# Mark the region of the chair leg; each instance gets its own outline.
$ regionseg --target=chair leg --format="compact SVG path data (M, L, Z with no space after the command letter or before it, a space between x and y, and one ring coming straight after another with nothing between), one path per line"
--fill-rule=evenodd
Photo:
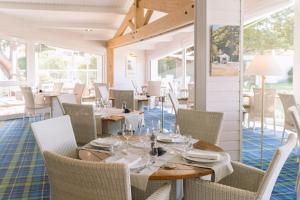
M273 121L274 136L275 134L276 136L276 120L274 116Z
M282 133L281 144L283 143L285 132L285 128L284 128Z

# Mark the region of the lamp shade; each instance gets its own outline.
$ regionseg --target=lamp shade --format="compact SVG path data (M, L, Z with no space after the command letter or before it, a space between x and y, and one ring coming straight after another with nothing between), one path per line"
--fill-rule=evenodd
M283 72L275 56L269 55L257 55L250 64L248 68L245 73L247 75L251 75L270 76L280 76L284 73Z

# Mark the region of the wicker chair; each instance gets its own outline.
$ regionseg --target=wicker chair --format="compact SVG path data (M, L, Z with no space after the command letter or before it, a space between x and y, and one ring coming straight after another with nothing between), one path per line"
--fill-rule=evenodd
M85 84L76 83L74 88L73 93L76 97L76 102L79 104L81 104L82 96L85 88Z
M23 121L26 116L33 117L37 116L38 115L45 117L45 114L49 114L51 117L51 107L47 105L43 104L40 104L36 103L36 100L33 95L31 87L21 87L21 91L25 101L25 106L24 108ZM43 99L43 96L42 97Z
M105 83L94 83L93 86L94 84L95 93L95 97L96 99L100 99L101 98L101 94L99 88L100 86L104 86L108 89L106 90L109 91L108 85Z
M300 135L300 117L298 108L295 106L293 106L288 109L289 113L291 116L293 120L294 126L296 130L298 137L298 143L299 145ZM300 198L300 168L299 166L298 172L296 185L297 195L298 193L297 198L299 200ZM298 158L298 164L299 162L299 156Z
M180 104L179 103L179 102L174 92L170 91L169 93L169 97L171 102L176 116L177 116L178 110L179 109L187 108L186 107L186 105Z
M130 175L128 167L123 164L111 164L91 162L74 159L66 157L47 151L44 154L46 166L50 182L51 195L51 199L55 200L59 199L70 200L83 200L81 199L90 200L98 199L109 200L131 200ZM166 185L155 192L148 200L169 200L170 185Z
M255 122L261 120L261 106L262 108L261 100L262 96L261 89L259 88L254 88L253 91L254 91L254 95L253 98L250 99L250 109L248 119L248 123L249 125L251 120L252 121L254 122L253 128L255 128ZM264 117L267 118L272 118L273 120L273 124L274 132L276 132L275 104L276 90L274 89L265 89L264 98Z
M65 114L69 115L71 119L72 126L74 130L76 140L77 144L82 145L84 145L97 138L96 124L95 119L93 107L92 105L85 105L73 104L63 103L62 105L65 112Z
M289 108L297 105L296 102L294 95L290 94L278 94L280 98L284 111L285 118L284 121L284 130L283 128L281 143L282 143L284 138L285 132L286 130L294 132L296 131L294 124L294 122L292 116L289 111Z
M39 148L41 152L47 151L51 151L61 155L70 157L77 158L77 146L70 118L67 114L66 116L63 116L42 121L33 123L31 125L32 130Z
M122 108L123 101L124 102L126 102L127 108L133 110L135 109L134 100L134 91L132 90L116 90L114 89L109 92L111 92L111 96L115 99L115 107L118 108Z
M217 144L219 139L219 134L220 136L223 120L223 113L211 112L203 112L195 110L185 109L179 109L178 112L176 119L176 124L179 125L181 133L185 135L191 135L193 138L200 139L213 144Z
M196 200L200 199L211 200L266 200L270 199L271 194L276 181L279 174L290 153L291 153L296 144L296 135L292 133L289 136L286 144L280 147L275 153L267 171L266 172L237 162L233 162L232 165L235 171L230 175L221 180L219 183L212 182L199 179L190 179L185 181L184 188L185 200Z
M55 82L53 85L53 92L55 93L59 93L57 94L61 93L61 91L63 87L63 82Z

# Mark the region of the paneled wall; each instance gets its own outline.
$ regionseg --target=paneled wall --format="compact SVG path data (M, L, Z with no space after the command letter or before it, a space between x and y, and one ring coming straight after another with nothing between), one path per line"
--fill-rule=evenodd
M210 25L241 25L242 5L243 4L242 0L198 0L196 19L195 38L195 42L197 51L196 56L196 84L199 84L196 87L196 107L201 110L223 112L225 112L223 128L221 135L220 145L228 152L229 152L234 160L240 160L241 122L241 114L240 110L241 100L240 92L241 84L241 76L231 77L214 77L210 76L209 69L210 65L209 61L210 51Z

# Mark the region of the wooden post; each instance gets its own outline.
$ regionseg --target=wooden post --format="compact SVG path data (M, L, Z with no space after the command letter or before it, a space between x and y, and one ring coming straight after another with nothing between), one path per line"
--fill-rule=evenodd
M112 48L107 48L107 82L110 87L112 87L114 83L114 49Z

